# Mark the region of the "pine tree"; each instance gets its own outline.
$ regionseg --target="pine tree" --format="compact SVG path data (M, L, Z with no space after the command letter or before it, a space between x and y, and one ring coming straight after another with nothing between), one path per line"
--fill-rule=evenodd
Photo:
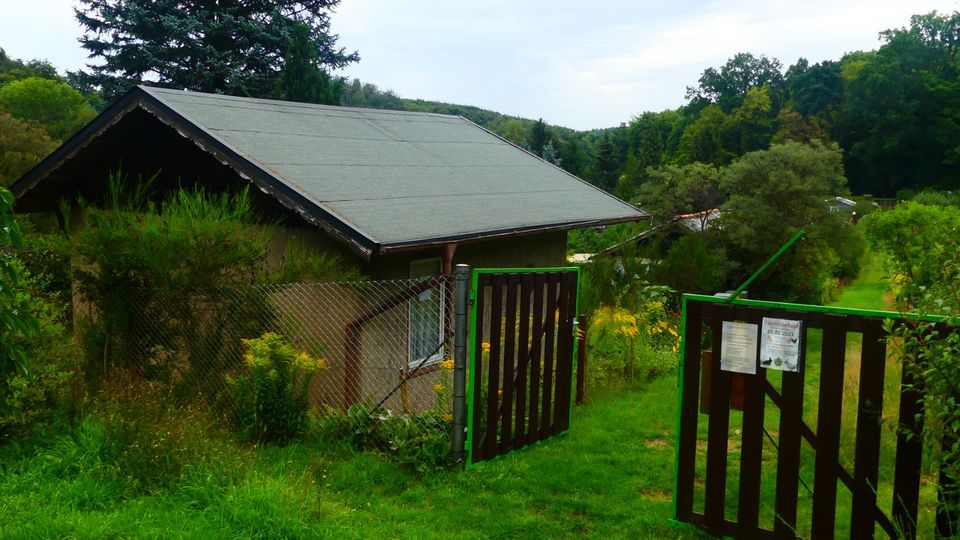
M550 137L548 128L541 117L531 128L531 132L529 138L530 150L537 155L542 155L545 146Z
M616 188L619 177L614 152L614 148L608 132L603 137L600 141L595 151L592 165L590 178L594 184L608 192L612 192Z
M309 27L309 37L318 54L318 64L336 69L359 60L359 56L336 46L337 36L330 33L330 12L341 0L256 0L212 2L208 0L80 0L81 7L75 11L77 19L86 31L80 42L93 59L101 59L102 63L88 65L89 70L73 74L71 79L78 85L98 87L108 99L115 97L134 85L145 81L171 87L244 96L267 97L275 87L297 23Z

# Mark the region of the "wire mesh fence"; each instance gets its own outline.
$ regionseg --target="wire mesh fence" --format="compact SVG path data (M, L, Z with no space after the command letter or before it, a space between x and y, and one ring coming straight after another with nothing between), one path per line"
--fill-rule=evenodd
M168 384L177 400L202 400L216 410L222 407L231 389L227 381L246 370L243 341L271 332L281 335L295 350L323 360L323 368L312 377L308 399L320 416L336 416L361 431L368 420L401 417L407 425L449 438L452 415L452 362L448 358L452 343L452 282L449 276L403 280L278 284L181 290L143 289L133 290L125 327L111 329L104 357L104 367L129 369L146 379Z

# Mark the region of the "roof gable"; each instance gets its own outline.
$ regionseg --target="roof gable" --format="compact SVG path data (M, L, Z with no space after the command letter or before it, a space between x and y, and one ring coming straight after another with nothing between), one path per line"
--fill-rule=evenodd
M215 153L237 171L315 223L330 230L365 253L530 231L558 229L643 219L646 214L460 117L426 113L360 109L264 100L143 87L137 87L120 102L134 100L209 152ZM57 167L56 160L46 160L15 185L18 196L43 179L44 168ZM118 115L130 108L119 103L101 115ZM82 143L87 127L64 146Z

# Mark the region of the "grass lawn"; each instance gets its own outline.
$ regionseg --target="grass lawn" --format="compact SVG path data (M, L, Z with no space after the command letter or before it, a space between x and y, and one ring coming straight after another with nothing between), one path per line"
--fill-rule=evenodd
M418 476L372 453L349 456L305 444L257 452L247 451L242 472L202 467L186 476L178 485L149 494L125 495L121 486L94 474L96 455L85 455L82 442L66 440L30 459L8 459L0 483L0 538L82 537L87 538L122 537L272 538L276 537L307 538L470 538L505 537L688 538L693 534L668 525L672 504L676 379L667 376L646 386L606 394L575 410L570 433L462 472L450 471Z
M575 408L571 432L463 472L450 470L420 476L374 454L354 454L315 443L302 443L283 448L231 450L240 456L227 464L197 466L172 486L147 492L129 489L121 480L104 476L95 445L84 443L84 431L62 437L28 458L0 449L0 538L84 537L297 538L488 538L693 538L696 533L670 526L677 397L676 377L663 377L647 385L593 395L589 404ZM879 257L871 256L859 278L844 291L836 305L874 309L887 309ZM847 387L843 410L844 444L841 459L849 468L856 415L856 378L859 371L859 335L848 341ZM816 426L817 377L819 373L819 331L810 332L804 416L809 425ZM731 414L728 515L735 516L740 413ZM772 525L773 481L777 451L765 440L762 520ZM844 520L849 518L849 496L841 485L839 492L838 534L846 536ZM765 423L774 441L779 437L777 409L768 401ZM802 478L812 488L813 452L804 444ZM800 518L809 520L811 495L801 487ZM885 428L883 460L891 459L894 431ZM885 381L887 396L897 395L898 368ZM895 418L896 399L884 406L886 419ZM889 488L881 485L881 505L889 507ZM881 484L892 479L892 467L881 468ZM697 459L697 478L703 479L704 454ZM699 429L705 441L707 417L701 416ZM931 510L928 492L924 509L928 521ZM809 535L808 525L797 532ZM780 386L775 373L770 380Z
M883 268L883 258L881 254L869 250L865 257L863 266L857 278L841 291L840 297L830 305L873 310L890 310L891 306L888 301L887 292L888 285Z

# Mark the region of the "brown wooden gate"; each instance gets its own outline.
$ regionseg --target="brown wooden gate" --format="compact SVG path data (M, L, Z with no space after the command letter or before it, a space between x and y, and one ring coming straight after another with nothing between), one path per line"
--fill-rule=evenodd
M921 440L923 405L909 378L910 370L902 371L898 406L888 419L882 419L886 357L884 318L898 318L899 314L744 300L729 303L714 297L684 295L684 336L675 494L675 520L693 524L714 535L744 538L795 538L801 529L814 538L872 538L876 528L892 537L916 538L922 453ZM759 363L755 376L720 370L724 321L737 321L761 325L764 317L802 321L799 370L775 377ZM807 396L816 396L816 426L805 423L804 386L818 383L806 361L806 345L810 329L820 330L819 386ZM893 478L878 488L882 430L893 421L902 426L896 433L896 448ZM844 374L853 367L847 357L847 341L859 333L862 343L858 377ZM849 491L842 512L849 512L850 529L837 532L838 483ZM698 422L707 413L705 471L698 472ZM856 425L842 425L845 385L856 408ZM810 509L798 527L798 489L810 490ZM742 405L742 433L731 433L731 400ZM854 435L854 448L841 460L842 429ZM806 442L815 455L812 470L801 462L801 443ZM772 500L761 500L761 479L776 484ZM772 518L761 524L761 508L772 509ZM888 505L878 505L878 489L887 493ZM701 354L705 337L714 354ZM730 466L739 466L738 474L728 476ZM762 470L765 460L776 472ZM729 454L739 445L739 459ZM779 432L776 442L769 432ZM739 388L743 395L730 395Z
M468 464L486 460L562 432L569 428L574 367L574 321L576 317L579 268L557 269L475 270L473 279L468 384Z

